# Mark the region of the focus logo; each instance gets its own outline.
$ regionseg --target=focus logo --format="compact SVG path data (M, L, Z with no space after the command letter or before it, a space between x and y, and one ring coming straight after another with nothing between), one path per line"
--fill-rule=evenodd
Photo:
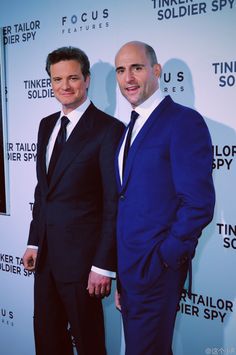
M1 322L3 325L14 326L14 323L13 318L14 320L14 315L13 311L7 309L3 307L1 307L1 314L0 312L1 318Z
M180 92L184 91L184 87L183 83L184 79L184 73L183 71L179 71L175 72L171 71L173 72L164 72L162 73L161 84L161 88L163 92L167 94L167 93L176 92Z
M104 28L109 28L109 11L108 9L104 9L100 10L95 9L95 10L84 11L80 13L71 15L69 16L64 16L61 18L62 34L70 34L84 31L105 29Z
M191 68L186 64L186 62L179 58L171 58L163 64L161 77L160 80L160 88L162 92L163 90L164 96L168 94L178 103L186 105L190 107L194 107L194 92L192 76Z

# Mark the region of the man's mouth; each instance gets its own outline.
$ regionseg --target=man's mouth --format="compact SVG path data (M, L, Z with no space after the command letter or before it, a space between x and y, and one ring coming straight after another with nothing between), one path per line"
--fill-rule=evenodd
M130 93L136 92L139 88L139 86L137 85L132 85L127 87L126 86L126 90L129 94Z
M64 97L73 95L73 92L64 92L60 95L64 96Z

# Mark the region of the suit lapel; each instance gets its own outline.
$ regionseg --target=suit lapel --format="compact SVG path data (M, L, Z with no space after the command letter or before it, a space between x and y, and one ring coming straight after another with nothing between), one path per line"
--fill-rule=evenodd
M147 134L160 115L162 115L165 110L169 105L172 101L172 100L169 95L162 100L162 101L151 114L138 134L130 148L127 160L126 161L126 165L124 177L123 179L122 190L123 191L125 190L128 182L133 162L135 157L138 152L140 146L144 140Z
M119 153L123 142L127 131L128 130L128 126L127 126L121 138L118 146L116 151L115 158L115 169L116 179L118 187L118 190L119 192L122 186L121 179L120 180L119 163Z
M49 187L49 191L55 186L67 168L78 154L87 143L90 137L89 132L93 125L93 120L95 107L92 103L88 108L81 117L79 121L76 125L68 139L58 160L55 167L50 183Z
M58 112L53 115L52 115L51 119L45 120L45 123L42 129L41 135L42 139L40 142L37 153L38 157L38 162L39 176L41 180L41 187L42 185L45 191L48 189L47 177L46 164L46 151L50 136L51 136L54 127L60 115L60 112Z

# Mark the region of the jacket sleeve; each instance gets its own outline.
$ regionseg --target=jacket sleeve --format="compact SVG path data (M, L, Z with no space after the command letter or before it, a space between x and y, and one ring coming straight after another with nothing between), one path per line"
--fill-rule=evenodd
M212 175L212 163L213 155L211 139L209 132L204 120L196 111L186 108L177 116L175 124L172 128L170 147L170 155L173 181L179 202L175 220L171 227L168 236L163 241L160 247L160 253L163 260L166 264L176 269L180 264L193 257L198 240L204 227L212 220L213 216L215 197Z
M38 181L35 188L34 197L34 203L33 207L32 220L30 224L30 227L28 241L27 245L33 245L38 246L39 244L39 229L38 224L39 226L39 220L41 204L41 194L40 185ZM36 171L38 171L39 159L40 141L41 141L40 137L42 136L42 121L41 121L38 132L37 145L37 154L36 167Z
M118 196L115 175L115 163L114 165L115 154L119 141L124 130L124 125L120 122L114 119L110 119L115 121L110 126L105 135L100 148L99 161L100 171L102 182L103 200L102 223L100 239L98 244L93 262L93 265L99 268L112 271L116 270L116 228L117 202Z

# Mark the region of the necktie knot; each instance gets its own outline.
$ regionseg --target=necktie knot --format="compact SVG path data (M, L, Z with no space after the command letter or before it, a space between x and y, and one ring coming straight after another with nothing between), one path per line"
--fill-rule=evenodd
M131 115L131 120L130 118L131 122L135 122L139 115L136 111L132 110Z
M61 126L63 129L66 128L66 127L70 121L67 116L62 116L61 119Z
M67 116L62 116L61 119L61 124L59 132L57 138L57 143L61 144L61 146L62 144L63 146L66 141L67 133L66 128L69 122L70 122Z

